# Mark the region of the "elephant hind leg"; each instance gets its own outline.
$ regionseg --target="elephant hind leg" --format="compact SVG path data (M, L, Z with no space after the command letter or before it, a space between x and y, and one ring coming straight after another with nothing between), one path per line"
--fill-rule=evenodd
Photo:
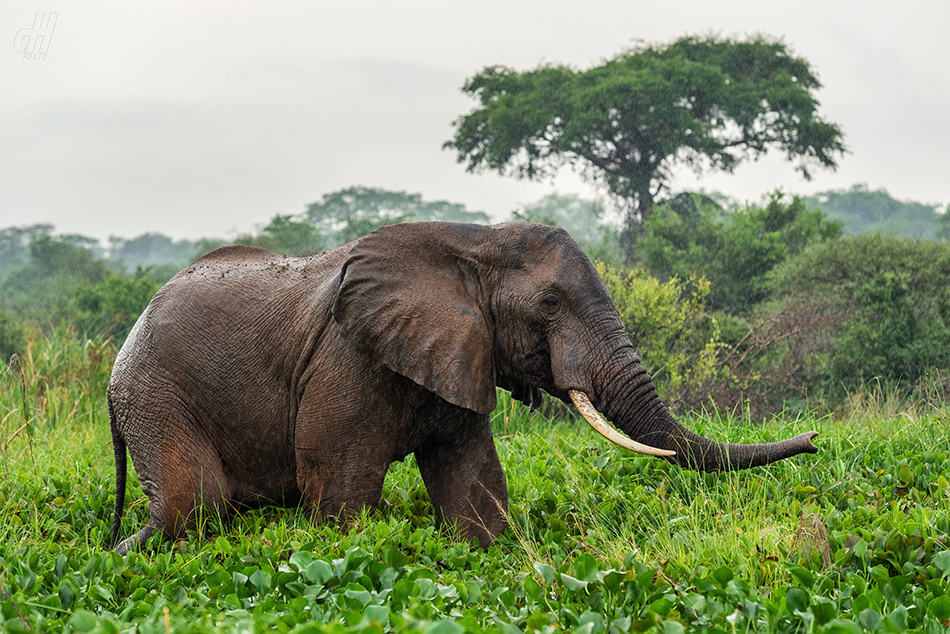
M132 457L140 477L143 490L148 498L149 522L138 534L122 542L117 549L144 545L145 541L155 532L162 532L168 540L182 538L187 530L199 528L203 520L213 514L228 516L232 488L224 472L220 457L209 443L200 443L191 436L181 442L174 438L164 438L160 452L151 451L143 461L137 461L133 450ZM139 462L144 462L143 468L139 470Z
M470 437L458 440L452 444L434 444L422 450L416 451L417 462L430 497L442 517L443 522L450 523L457 522L464 536L470 539L476 539L482 548L487 548L507 526L507 483L496 452L488 418L484 415L476 424Z

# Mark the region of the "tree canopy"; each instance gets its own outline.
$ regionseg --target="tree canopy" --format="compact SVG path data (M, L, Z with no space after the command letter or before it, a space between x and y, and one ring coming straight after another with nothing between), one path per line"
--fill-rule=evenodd
M681 162L700 172L713 169L729 172L746 159L755 159L770 149L780 149L807 179L814 167L836 168L836 156L845 151L841 129L819 117L815 92L821 85L805 58L795 57L783 42L760 37L742 41L709 37L683 37L668 45L641 45L586 71L550 64L523 73L503 66L489 66L467 81L462 90L480 103L475 109L455 121L455 136L445 143L471 171L486 169L529 179L546 178L565 165L578 169L589 179L601 183L622 202L625 209L624 243L629 246L649 216L655 201L670 185L673 165Z
M380 226L409 221L448 221L455 222L488 223L489 219L486 213L467 210L463 204L441 201L423 201L421 194L358 186L353 186L324 195L320 200L309 205L304 215L325 237L326 246L334 246L348 242L371 232Z
M323 248L323 240L320 232L310 221L297 219L293 216L278 214L264 227L258 235L246 234L239 235L236 239L236 243L262 247L285 255L296 256L305 256L319 253Z

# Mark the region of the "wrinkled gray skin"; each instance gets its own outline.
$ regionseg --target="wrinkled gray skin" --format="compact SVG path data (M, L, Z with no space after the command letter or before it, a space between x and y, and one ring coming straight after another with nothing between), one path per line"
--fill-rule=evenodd
M233 505L304 505L318 515L342 517L378 503L388 465L414 452L432 501L445 522L457 523L464 535L486 547L506 528L507 488L488 423L498 385L526 403L538 403L541 389L566 402L569 388L586 392L595 407L627 435L645 444L678 452L669 462L709 471L746 468L813 451L813 431L786 441L762 445L723 445L698 436L679 425L660 401L590 260L562 229L515 223L493 227L442 223L413 223L385 227L359 240L313 258L286 258L262 249L238 246L216 250L182 271L155 295L117 357L108 393L117 472L117 487L113 545L117 542L124 503L127 447L149 501L149 523L114 549L121 554L140 545L157 530L174 539L195 526L199 506L227 515Z

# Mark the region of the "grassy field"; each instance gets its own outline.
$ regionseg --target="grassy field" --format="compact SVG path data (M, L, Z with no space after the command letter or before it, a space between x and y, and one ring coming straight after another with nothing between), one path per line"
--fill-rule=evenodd
M229 523L203 517L203 532L176 543L156 541L150 550L123 558L106 551L112 519L114 469L104 394L114 351L109 344L77 344L62 335L37 343L2 375L0 402L0 631L195 632L423 631L444 634L475 632L775 631L780 632L944 632L950 624L950 412L922 404L901 404L879 395L856 400L853 416L780 418L758 425L720 414L683 421L692 428L718 439L763 442L817 428L819 452L753 471L713 475L683 471L656 459L632 455L607 444L582 424L537 418L504 398L495 416L496 442L508 479L511 502L510 529L486 552L452 540L439 529L413 459L391 467L381 507L348 532L310 523L301 510L269 508L240 515ZM127 536L146 522L146 502L132 473L122 533Z

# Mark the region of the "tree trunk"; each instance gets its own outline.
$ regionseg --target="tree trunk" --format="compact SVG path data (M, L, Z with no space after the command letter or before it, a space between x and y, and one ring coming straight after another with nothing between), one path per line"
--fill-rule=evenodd
M636 254L636 248L644 232L645 224L650 217L654 203L654 198L647 188L646 191L638 192L633 199L626 199L624 218L620 236L620 245L621 251L624 255L625 262L628 266L636 264L639 259Z

